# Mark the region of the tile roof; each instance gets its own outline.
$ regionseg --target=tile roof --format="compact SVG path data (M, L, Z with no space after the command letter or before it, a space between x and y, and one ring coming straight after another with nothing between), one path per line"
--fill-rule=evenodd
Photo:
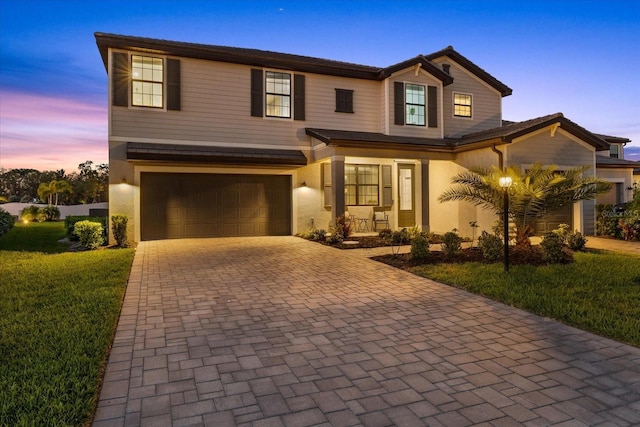
M596 158L596 166L605 168L609 167L613 167L617 168L621 167L638 168L640 167L640 162L638 162L622 159L612 158L607 156L603 156L597 155Z
M222 162L226 164L251 165L303 166L307 164L307 159L301 151L295 150L261 149L251 148L223 147L192 145L145 143L128 142L127 147L127 160L162 161L194 163L217 163Z

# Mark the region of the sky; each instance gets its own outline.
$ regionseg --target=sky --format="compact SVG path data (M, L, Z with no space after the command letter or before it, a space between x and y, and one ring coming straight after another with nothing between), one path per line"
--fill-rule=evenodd
M383 67L422 54L426 54L451 46L514 90L512 95L503 99L503 119L519 121L559 112L592 132L629 138L633 141L625 147L625 158L640 161L640 0L575 0L445 1L441 0L395 1L305 1L105 0L0 0L0 169L27 168L73 172L87 159L97 164L108 163L107 76L95 43L94 32L101 32L283 52Z

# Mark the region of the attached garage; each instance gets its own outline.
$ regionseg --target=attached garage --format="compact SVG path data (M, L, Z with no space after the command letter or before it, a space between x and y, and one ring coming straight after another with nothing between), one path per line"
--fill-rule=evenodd
M573 204L562 208L557 211L550 213L536 221L533 226L536 235L543 235L558 228L560 224L565 224L569 225L571 230L573 230Z
M291 175L284 175L182 173L170 173L142 172L140 183L141 229L141 240L184 238L211 237L291 235L292 199Z

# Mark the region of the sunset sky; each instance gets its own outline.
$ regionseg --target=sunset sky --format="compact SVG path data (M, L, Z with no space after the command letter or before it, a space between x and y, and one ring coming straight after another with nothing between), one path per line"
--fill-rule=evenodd
M427 54L450 45L510 87L514 94L503 99L503 119L518 121L558 112L593 132L630 138L633 142L626 147L626 159L640 161L640 0L576 1L352 1L206 1L202 0L62 1L0 0L0 169L27 168L73 172L82 161L91 160L95 163L107 163L107 76L95 43L94 31L277 51L378 66L388 66L420 54Z

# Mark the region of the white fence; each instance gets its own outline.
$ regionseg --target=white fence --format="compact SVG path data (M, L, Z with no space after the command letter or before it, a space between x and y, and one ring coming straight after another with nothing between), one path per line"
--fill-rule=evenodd
M91 209L108 209L108 202L102 202L100 203L73 205L59 205L57 206L60 211L60 219L64 219L68 216L85 215L89 215ZM0 207L12 215L17 216L20 221L20 212L26 207L34 205L40 207L45 207L49 205L45 204L20 203L8 203L4 204L0 204Z

